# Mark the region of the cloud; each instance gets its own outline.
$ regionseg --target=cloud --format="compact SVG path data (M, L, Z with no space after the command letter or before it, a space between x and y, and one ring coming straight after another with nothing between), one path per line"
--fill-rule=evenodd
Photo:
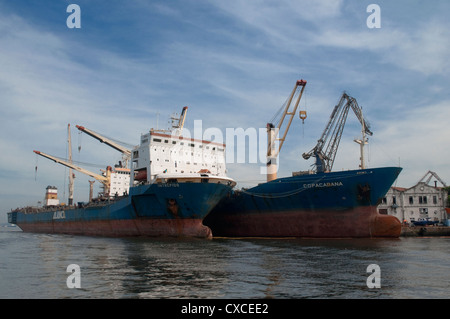
M373 161L382 165L400 165L404 167L404 171L398 180L406 187L414 185L421 175L425 174L429 170L436 171L445 181L448 177L448 173L445 168L446 162L450 155L450 150L445 146L450 143L450 139L447 128L447 120L450 115L450 100L443 100L434 104L428 105L421 104L416 107L413 107L405 113L395 117L394 122L379 123L381 124L376 135L372 138L372 142L370 146L371 157Z
M169 114L189 105L186 127L191 128L194 120L203 119L203 128L263 127L286 99L297 79L304 78L308 83L300 105L309 113L304 125L296 118L282 151L283 174L310 167L299 155L315 145L342 91L348 91L363 107L375 132L368 150L371 165L398 165L398 157L406 167L402 176L416 178L431 168L444 178L450 177L445 160L449 156L443 146L448 144L445 120L448 116L449 32L449 24L444 14L447 1L421 15L426 5L414 4L403 10L406 3L382 2L382 29L367 29L366 24L366 5L349 1L257 1L235 0L226 2L225 1L157 2L137 1L130 5L79 3L82 10L82 30L65 29L65 9L59 22L54 11L49 19L44 5L26 11L3 5L0 15L0 146L5 155L0 158L0 183L8 186L10 174L18 174L16 190L25 178L33 179L35 160L32 150L37 149L59 156L65 156L67 123L83 125L103 134L132 144L138 142L140 134L155 126L158 112L160 128ZM355 168L358 164L359 150L353 139L360 129L354 118L348 120L336 161L336 169ZM73 126L74 144L83 141L79 160L100 164L121 158L119 154L87 136L77 137ZM248 181L259 179L259 165L253 170L230 164L229 176ZM55 182L64 171L42 158L37 175ZM42 190L35 186L23 190L23 196L33 193L42 197ZM417 152L417 144L427 151ZM418 18L405 19L409 13Z

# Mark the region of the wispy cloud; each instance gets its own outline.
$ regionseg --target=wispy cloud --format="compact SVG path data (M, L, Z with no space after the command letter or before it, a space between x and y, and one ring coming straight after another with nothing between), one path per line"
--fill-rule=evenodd
M445 0L434 4L379 1L382 11L382 28L374 30L366 28L367 4L359 1L266 1L262 0L200 1L135 1L129 4L79 1L82 11L82 29L70 30L64 26L66 13L62 5L49 2L28 10L18 10L14 3L3 3L0 12L0 146L5 155L0 158L0 183L7 186L11 173L18 175L15 190L20 191L20 182L34 179L35 158L31 152L34 148L65 156L67 123L84 125L104 134L131 143L137 143L140 134L155 126L158 112L160 127L168 115L186 105L190 106L186 126L191 127L194 119L202 119L205 127L263 127L285 100L297 79L305 78L308 82L301 106L309 111L304 126L298 121L292 126L281 156L285 156L283 173L308 168L309 164L298 156L314 146L342 92L346 90L358 100L374 129L370 153L371 165L391 165L399 160L407 166L400 179L407 185L432 167L445 180L450 174L444 159L449 157L443 145L448 144L447 119L450 99L448 93L449 76L450 28L446 15L449 5ZM351 141L360 129L355 119L349 119L336 164L337 169L354 168L358 163L358 147ZM84 136L80 160L108 164L121 155ZM50 163L40 164L39 175L62 184L61 169ZM229 173L234 178L255 181L254 171L231 164ZM32 185L21 194L42 197L42 189ZM417 153L417 144L424 151Z

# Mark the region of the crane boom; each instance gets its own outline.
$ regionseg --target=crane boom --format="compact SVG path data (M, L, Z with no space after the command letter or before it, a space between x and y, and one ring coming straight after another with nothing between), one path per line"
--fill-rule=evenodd
M175 135L180 136L182 133L184 125L187 112L188 106L184 106L182 109L181 116L180 114L179 118L177 114L172 115L170 119L171 119L172 122L171 133Z
M186 116L186 114L188 107L186 106L184 106L182 110L182 112L180 116L179 122L179 126L180 134L183 129Z
M99 134L91 130L86 128L83 126L76 125L77 128L81 131L95 138L101 142L106 144L117 150L122 153L128 156L131 156L131 150Z
M109 194L110 185L110 181L111 167L108 166L106 173L106 177L102 175L94 173L73 164L42 152L34 150L34 154L35 153L49 159L54 161L55 162L63 165L70 168L94 178L102 183L105 187L105 194Z
M313 155L316 159L315 166L317 172L324 172L331 171L343 131L349 110L351 107L363 127L363 133L367 134L371 136L373 135L368 124L363 117L361 108L359 106L355 98L351 97L344 91L338 103L332 111L329 121L316 146L312 150L307 153L302 154L304 159L308 159Z
M297 80L294 88L288 99L281 118L276 128L271 122L267 124L268 139L267 156L267 182L277 178L277 166L276 159L281 149L286 138L287 133L294 117L306 85L307 81L303 80ZM285 128L281 138L276 138L276 137L282 128L286 116L288 116L288 122ZM301 87L301 89L292 110L290 112L292 101L299 87ZM279 141L278 147L276 147L275 142Z

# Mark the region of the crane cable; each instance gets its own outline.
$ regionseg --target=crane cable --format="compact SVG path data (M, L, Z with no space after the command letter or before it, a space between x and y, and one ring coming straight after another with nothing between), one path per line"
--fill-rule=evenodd
M36 156L35 163L35 182L37 179L38 163L38 154L34 155Z

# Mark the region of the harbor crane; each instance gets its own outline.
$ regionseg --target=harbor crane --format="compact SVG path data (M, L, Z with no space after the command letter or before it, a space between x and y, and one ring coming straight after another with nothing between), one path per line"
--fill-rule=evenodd
M112 169L109 165L106 170L106 176L94 173L75 165L74 164L58 158L44 153L39 151L34 150L34 153L49 159L52 160L57 163L65 166L69 168L77 171L87 175L97 180L103 184L104 188L104 193L106 196L110 196L111 174Z
M423 182L427 176L427 175L431 175L426 179L427 180L423 183L428 184L433 177L434 177L445 187L447 187L446 183L434 172L430 170L420 179L421 180L417 183Z
M312 156L314 156L316 160L314 164L316 172L330 172L332 169L334 161L346 121L349 110L351 107L362 126L362 139L356 139L355 142L359 143L361 147L361 169L364 169L364 161L363 148L364 144L367 144L366 134L372 136L373 134L370 129L370 127L363 117L362 110L355 99L344 92L341 97L338 103L332 111L329 121L316 146L311 151L302 154L304 159L308 159Z
M267 126L268 137L267 160L267 182L277 178L277 157L282 147L291 124L294 117L305 88L307 81L303 80L298 80L291 94L283 107L281 118L276 127L273 123L268 123ZM306 117L306 111L300 111L300 117L303 121ZM299 91L295 104L291 107L292 100L297 92ZM281 138L276 138L282 128L284 131ZM288 121L286 127L283 128L283 124L287 115ZM277 141L279 142L277 146Z
M123 167L128 167L128 163L131 158L131 150L110 139L103 136L98 133L86 128L83 126L76 125L77 129L83 132L105 144L115 149L123 154Z

